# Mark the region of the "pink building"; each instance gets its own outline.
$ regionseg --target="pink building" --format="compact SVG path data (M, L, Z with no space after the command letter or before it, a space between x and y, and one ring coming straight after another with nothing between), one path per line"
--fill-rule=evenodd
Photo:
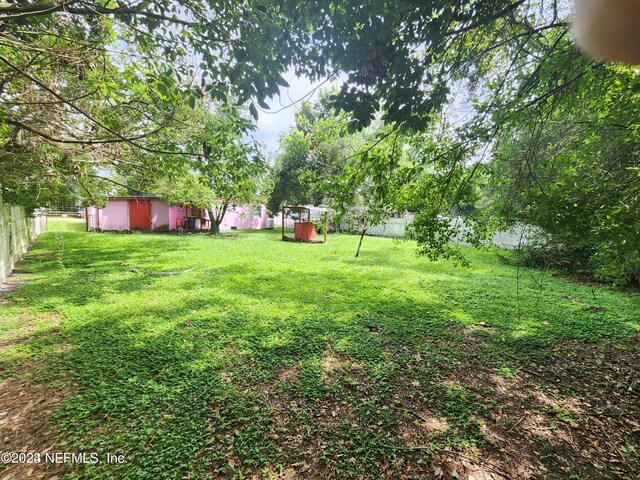
M200 209L188 206L170 206L158 197L147 195L130 197L110 197L104 208L87 207L86 218L87 229L91 230L112 231L126 231L134 229L145 230L175 230L181 227L187 230L201 230ZM221 230L238 229L266 229L268 217L264 204L254 207L246 205L241 205L228 208L221 226Z
M267 228L268 216L265 204L261 204L256 206L242 205L232 206L228 207L221 225L221 230L237 229L240 230L248 229L259 230Z

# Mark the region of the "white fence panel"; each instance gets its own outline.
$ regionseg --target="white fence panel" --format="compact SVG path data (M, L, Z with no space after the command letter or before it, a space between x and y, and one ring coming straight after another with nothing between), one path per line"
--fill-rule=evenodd
M11 273L17 263L35 240L42 232L46 230L47 221L45 216L30 217L26 215L23 207L4 205L0 197L0 284Z

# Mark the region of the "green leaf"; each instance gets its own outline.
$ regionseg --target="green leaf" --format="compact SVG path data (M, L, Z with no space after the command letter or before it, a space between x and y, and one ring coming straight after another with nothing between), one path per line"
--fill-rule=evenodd
M258 120L259 116L257 108L256 108L254 103L252 102L249 107L250 112L252 116L255 120Z

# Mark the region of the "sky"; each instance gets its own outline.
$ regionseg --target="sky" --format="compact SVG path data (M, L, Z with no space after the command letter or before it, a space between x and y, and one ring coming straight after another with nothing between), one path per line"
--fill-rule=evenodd
M252 136L263 145L263 152L268 160L272 161L277 153L280 135L287 133L290 128L295 125L295 115L304 103L317 100L321 92L341 85L346 78L346 74L339 75L330 81L322 80L311 82L306 78L296 76L292 70L283 75L289 84L288 88L280 87L280 96L279 96L265 102L272 108L268 111L258 108L259 114L257 129ZM445 109L444 114L452 126L457 126L469 120L469 116L475 112L471 106L470 93L463 83L459 83L452 87L452 97L449 104ZM472 158L471 162L486 161L490 156L492 151L490 143L483 148Z
M341 83L340 78L324 83L321 87L317 88L324 81L312 82L303 77L297 77L294 72L290 71L283 75L289 84L288 88L280 87L280 96L265 102L270 105L272 113L259 109L259 118L257 124L257 129L253 137L264 145L264 152L269 156L274 155L277 150L280 135L287 132L291 126L295 125L295 112L307 101L315 101L318 97L319 93ZM291 105L291 104L304 97L303 100Z

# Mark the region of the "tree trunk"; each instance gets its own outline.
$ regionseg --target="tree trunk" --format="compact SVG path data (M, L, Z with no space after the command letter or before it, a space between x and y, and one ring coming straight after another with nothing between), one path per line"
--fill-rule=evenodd
M217 217L213 208L209 208L211 209L208 209L210 220L209 219L210 224L209 228L210 230L210 234L219 234L219 225L220 224L216 225L216 221Z
M224 203L221 210L216 209L216 213L212 210L210 211L211 223L211 228L210 232L212 235L216 235L220 234L220 226L223 221L226 211L228 207L228 203Z
M361 233L359 242L356 254L355 255L356 258L360 256L359 255L362 243L367 230L366 228L363 228Z

